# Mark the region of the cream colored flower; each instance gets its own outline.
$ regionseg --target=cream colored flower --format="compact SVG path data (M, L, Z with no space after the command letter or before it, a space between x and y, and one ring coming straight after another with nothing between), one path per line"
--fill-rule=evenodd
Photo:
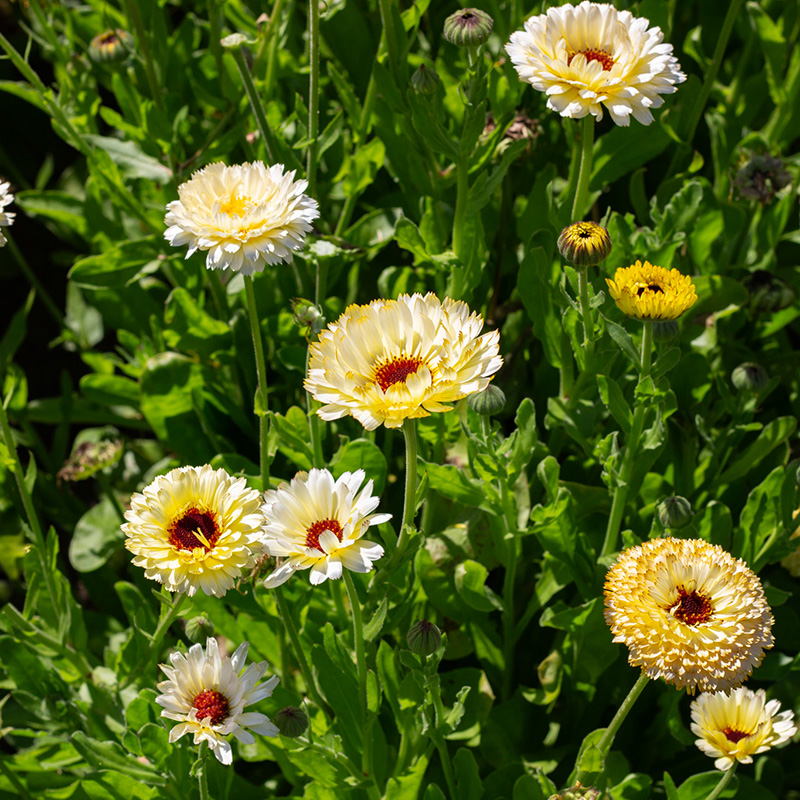
M260 540L264 519L260 494L246 487L245 478L234 478L222 469L216 470L206 465L201 467L182 467L159 477L142 492L132 496L129 510L125 512L126 523L121 527L126 536L125 547L134 554L133 564L145 568L145 576L161 583L170 591L186 592L191 597L199 588L208 595L223 596L244 571L251 568L263 549Z
M161 694L155 700L163 709L160 716L180 722L170 730L169 741L173 742L192 732L195 746L206 740L218 760L227 765L232 763L232 747L224 737L231 734L243 744L252 744L256 740L250 731L266 736L278 736L278 728L262 713L244 711L245 707L271 695L279 680L277 675L258 685L268 666L266 661L250 664L243 672L249 644L244 641L231 656L221 657L216 639L208 638L205 652L200 644L193 644L186 655L175 652L170 655L171 666L159 665L169 680L158 683L157 687Z
M379 503L379 497L372 497L372 479L359 491L365 477L364 471L344 472L336 481L327 469L312 469L309 473L299 472L289 484L285 483L265 494L265 511L267 522L264 532L264 547L269 554L287 559L265 580L265 587L272 588L281 585L297 570L310 569L310 582L316 585L328 579L339 579L344 568L361 573L371 571L373 562L384 554L382 545L362 538L369 527L390 520L391 514L373 514Z
M650 28L648 19L633 17L629 11L619 11L611 5L585 1L576 6L568 4L548 9L547 13L530 18L524 24L524 30L513 33L506 49L521 79L548 95L547 106L565 117L581 118L591 113L598 121L602 119L604 106L617 125L628 126L631 116L647 126L654 120L650 109L660 107L664 101L660 95L676 92L675 85L686 80L677 60L672 54L672 45L663 43L663 34L659 27Z
M433 294L400 295L397 300L376 300L368 305L352 305L310 345L309 371L305 387L324 406L316 412L327 422L350 414L370 431L382 424L393 428L400 427L406 418L415 418L452 409L450 403L485 388L503 363L499 353L499 333L495 331L480 335L484 320L464 303L447 298L443 303Z
M294 181L294 172L284 174L284 165L276 164L269 167L261 161L229 166L216 162L200 170L178 188L180 199L168 204L165 222L169 226L164 237L174 246L189 244L187 258L197 250L207 251L206 266L210 269L228 269L248 275L263 271L265 266L292 261L292 252L302 249L306 233L311 230L311 222L319 216L317 202L304 194L307 184L304 180Z
M10 191L10 184L7 182L0 182L0 228L7 227L11 225L16 215L14 212L7 212L3 209L14 201L14 196ZM0 229L0 247L4 246L7 240Z
M774 645L771 629L774 621L758 578L743 561L734 558L720 547L699 539L664 538L651 540L622 552L607 574L605 585L605 618L617 642L625 643L630 650L629 664L641 667L650 678L661 678L682 690L723 691L739 686L763 660L765 650Z
M752 691L743 686L728 693L702 694L691 704L692 732L699 737L694 744L706 754L715 759L715 767L720 770L730 769L736 762L752 763L752 755L764 752L790 739L797 731L791 709L778 714L780 703L776 700L767 701L764 690Z

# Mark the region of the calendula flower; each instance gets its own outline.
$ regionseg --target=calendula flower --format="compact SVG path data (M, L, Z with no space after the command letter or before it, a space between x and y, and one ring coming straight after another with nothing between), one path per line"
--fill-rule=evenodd
M14 201L14 196L10 191L10 184L7 182L0 182L0 228L10 226L15 218L15 212L6 212L4 208ZM0 247L4 246L7 240L0 229Z
M310 362L305 387L323 405L317 412L326 422L350 414L370 431L382 424L392 428L400 427L406 418L416 418L451 409L450 403L485 388L503 363L499 353L499 333L495 331L480 335L484 320L464 303L447 298L443 303L433 294L400 295L397 300L376 300L368 305L352 305L310 345Z
M278 728L263 713L243 711L247 707L270 695L280 680L276 675L261 685L257 683L264 675L268 665L266 661L250 664L243 672L249 644L244 641L231 656L221 657L216 639L208 637L205 652L200 644L191 645L187 655L175 652L170 655L171 666L159 665L169 680L158 683L157 687L161 693L155 700L163 709L160 716L180 722L170 730L169 741L173 743L188 733L193 733L195 746L206 741L218 760L227 766L233 762L231 744L224 737L231 734L244 744L252 744L256 740L250 731L266 736L278 736Z
M594 266L602 262L611 253L612 243L607 229L593 222L577 222L563 229L557 243L559 251L563 258L576 266L583 267Z
M262 551L261 536L264 520L261 498L258 492L247 487L244 478L234 478L222 469L214 470L210 465L179 468L159 477L141 492L134 494L125 515L127 522L121 527L126 536L125 547L134 554L133 564L145 568L145 577L162 583L169 591L186 592L190 597L200 589L208 595L223 596L245 570L252 568Z
M633 17L629 11L619 11L609 4L599 4L586 1L577 6L568 4L548 9L547 13L530 18L524 24L524 30L513 33L506 49L521 79L548 95L547 106L565 117L582 118L591 113L597 121L602 119L605 107L617 125L628 126L631 116L647 126L654 120L650 109L660 107L664 101L661 95L676 92L675 85L686 80L677 60L672 54L672 45L663 43L663 34L659 27L650 28L648 19Z
M635 264L628 267L617 269L613 280L606 278L610 294L622 312L631 317L646 320L675 320L697 301L696 289L689 276L684 276L676 269L670 270L637 260Z
M187 258L197 250L207 251L206 266L210 269L228 269L248 275L263 271L265 266L291 261L293 252L303 248L305 236L311 229L311 222L319 216L317 202L303 193L308 185L305 180L294 181L294 171L285 174L283 164L267 166L261 161L229 166L216 162L200 170L178 188L180 199L168 204L165 222L169 226L164 237L174 246L189 244Z
M299 472L293 480L265 493L265 511L267 522L263 532L264 548L268 554L286 559L263 583L269 589L283 584L297 570L310 569L310 582L316 585L328 579L340 579L343 568L362 573L371 571L373 562L384 554L382 545L362 538L370 526L386 522L391 514L373 514L379 503L379 498L372 496L372 479L359 491L365 477L365 471L345 472L337 480L327 469L312 469L309 473Z
M764 752L790 739L797 731L791 710L778 713L781 704L776 700L767 701L764 690L752 691L743 686L728 693L702 694L691 704L691 731L699 737L694 744L706 754L715 759L715 767L720 770L730 769L736 762L751 763L753 755Z
M742 560L734 558L720 547L699 539L664 538L651 540L623 551L607 574L605 584L605 618L617 642L623 642L630 650L629 664L640 667L652 679L662 678L682 690L722 691L739 686L763 660L764 651L775 643L771 631L773 620L759 579Z

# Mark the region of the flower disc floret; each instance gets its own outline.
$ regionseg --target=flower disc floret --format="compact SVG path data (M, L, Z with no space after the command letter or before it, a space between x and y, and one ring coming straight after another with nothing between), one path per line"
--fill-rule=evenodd
M161 693L155 700L162 708L161 717L180 722L170 730L169 741L173 743L189 732L193 734L194 744L198 745L206 741L218 760L224 764L232 764L232 749L225 737L230 734L246 745L256 742L252 732L267 736L278 736L278 728L262 713L243 711L247 707L270 695L279 681L275 675L263 684L257 683L265 674L268 665L266 661L251 664L243 671L249 646L247 642L242 643L232 656L221 656L216 639L208 637L205 652L201 644L193 644L186 655L177 652L170 655L171 666L160 665L168 680L159 683L157 687Z
M10 205L14 200L14 196L10 190L10 184L7 182L0 182L0 228L10 226L13 222L16 215L15 212L9 212L5 211L6 206ZM0 247L4 246L7 240L0 229Z
M310 569L310 582L316 585L328 579L339 579L344 568L361 573L371 571L374 562L384 553L381 545L363 538L369 527L388 521L390 514L373 514L381 499L372 496L373 481L369 481L361 488L365 475L364 471L345 472L336 480L327 469L312 469L309 473L299 472L289 484L285 483L265 494L265 510L267 522L263 532L264 548L268 554L285 559L265 581L265 587L272 588L281 585L297 570Z
M715 758L715 767L720 770L730 769L736 762L751 763L753 755L764 752L787 741L797 732L791 709L778 714L781 704L776 700L767 701L764 690L752 691L743 686L728 693L702 694L691 704L691 730L698 738L694 744L709 757Z
M741 559L736 559L720 547L699 539L654 539L623 551L607 574L605 585L605 618L617 642L624 643L629 649L629 664L640 667L652 679L662 678L680 689L707 691L723 691L739 686L762 661L765 649L772 647L774 640L771 631L773 620L759 579Z
M637 260L635 264L628 267L617 269L613 280L606 278L610 294L622 312L629 316L644 320L675 320L697 301L696 289L689 276L684 276L676 269L670 270Z
M368 305L352 305L310 345L309 371L305 383L306 389L324 405L316 412L327 422L350 414L371 431L383 423L388 427L400 427L405 419L421 417L451 409L450 403L484 389L502 364L498 331L482 334L483 320L464 303L447 298L444 302L430 294L400 295L397 300L376 300Z
M206 266L210 269L228 269L248 275L263 271L265 266L291 261L293 252L302 249L306 235L311 229L311 222L319 216L317 202L303 193L308 186L305 180L294 181L295 171L286 173L283 164L267 166L261 161L229 166L216 162L198 171L178 188L179 199L168 204L165 222L168 226L164 237L174 246L189 244L187 258L198 250L207 251Z
M209 464L201 467L183 467L159 477L140 493L133 494L122 530L126 536L125 547L134 554L133 563L145 569L145 577L162 583L169 591L186 592L190 597L200 589L208 595L223 596L243 573L254 566L256 558L262 554L261 531L265 522L260 494L248 488L244 478L234 478L222 469L214 470Z
M521 79L548 96L547 107L566 117L581 118L591 113L598 122L606 109L617 125L628 126L631 117L648 126L653 120L651 109L660 107L664 101L661 95L676 92L675 85L686 80L677 60L672 54L672 45L663 43L663 34L659 27L650 28L648 19L635 17L628 11L619 11L611 5L585 1L576 6L568 4L548 9L547 13L532 17L524 23L524 30L513 33L506 49Z

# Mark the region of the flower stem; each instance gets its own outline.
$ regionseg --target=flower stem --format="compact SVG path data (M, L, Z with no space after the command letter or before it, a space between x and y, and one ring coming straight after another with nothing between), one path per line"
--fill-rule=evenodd
M269 490L270 462L268 448L269 420L269 411L267 369L252 277L245 274L244 279L247 307L250 321L255 353L258 379L257 401L255 405L255 412L259 419L260 463L262 486L262 491Z
M733 777L734 774L738 765L738 761L734 761L732 767L724 771L722 778L712 792L707 796L706 800L715 800L719 797Z
M469 183L468 177L469 163L467 154L459 154L456 165L457 173L457 190L456 205L454 215L452 239L453 250L457 258L462 260L462 271L467 266L463 264L464 253L463 232L466 216L466 212ZM468 109L465 113L469 113Z
M605 556L615 551L619 532L627 500L630 482L633 472L644 420L645 404L640 400L636 405L629 435L626 443L624 456L620 472L620 482L614 489L613 501L601 554ZM652 320L645 320L642 339L640 384L649 376L652 356Z
M438 751L448 790L449 798L457 798L453 768L446 742L439 730L444 721L444 710L440 695L439 678L436 674L429 678L428 685L436 715L435 723L431 732L431 736Z
M583 217L587 197L592 165L594 133L594 117L588 113L583 119L581 135L581 157L578 181L571 212L571 222L577 222Z
M399 71L400 65L399 57L395 35L394 22L392 14L392 0L379 0L380 13L389 59L391 70L398 86L401 86Z
M308 130L309 144L307 152L307 161L306 174L308 182L308 194L313 197L316 192L316 178L319 147L318 137L319 119L319 73L320 65L319 48L320 26L319 0L309 0L308 24L310 69L309 76Z
M608 727L602 735L596 746L605 760L620 727L649 680L647 675L643 670L637 680L620 706ZM580 771L576 778L576 782L582 782L586 779L587 773Z
M407 531L412 526L415 515L416 503L417 468L417 444L415 420L411 418L405 418L403 425L403 431L405 443L405 459L406 463L404 505L403 515L397 545L397 555L401 554L407 537Z
M156 77L150 45L150 37L143 24L138 3L134 0L126 0L125 4L131 27L136 31L137 43L144 65L146 76L154 103L160 111L164 112L164 103L161 91Z
M330 709L320 696L300 642L299 636L283 593L282 587L278 586L273 589L281 618L288 634L309 695L326 716L330 719L332 713Z
M592 310L590 304L588 288L588 269L585 265L584 267L579 268L579 294L584 335L585 361L584 368L584 372L593 372L594 364L594 324Z
M211 800L208 788L207 763L208 747L208 742L201 742L198 757L198 762L196 773L198 778L199 788L199 794L200 800Z
M268 161L274 163L276 148L274 138L266 118L266 113L253 81L241 48L231 48L230 50L240 74L241 80L257 123L266 152Z
M124 510L110 483L108 478L101 469L96 475L101 488L103 492L106 496L117 514L121 522L125 522Z

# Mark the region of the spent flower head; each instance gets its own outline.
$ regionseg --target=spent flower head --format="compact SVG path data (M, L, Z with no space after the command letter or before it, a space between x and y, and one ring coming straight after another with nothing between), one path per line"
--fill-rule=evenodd
M763 206L772 200L777 192L791 183L791 176L785 168L782 160L769 154L752 156L748 162L738 170L734 180L734 185L741 196L745 198L758 200Z
M696 289L689 276L684 276L676 269L670 270L637 260L635 264L625 268L618 268L613 279L606 279L610 294L622 312L631 317L646 320L675 320L697 301Z
M57 475L58 481L81 481L91 477L101 470L112 466L118 462L121 456L123 448L121 440L115 439L111 440L105 439L97 442L84 442L77 446Z

